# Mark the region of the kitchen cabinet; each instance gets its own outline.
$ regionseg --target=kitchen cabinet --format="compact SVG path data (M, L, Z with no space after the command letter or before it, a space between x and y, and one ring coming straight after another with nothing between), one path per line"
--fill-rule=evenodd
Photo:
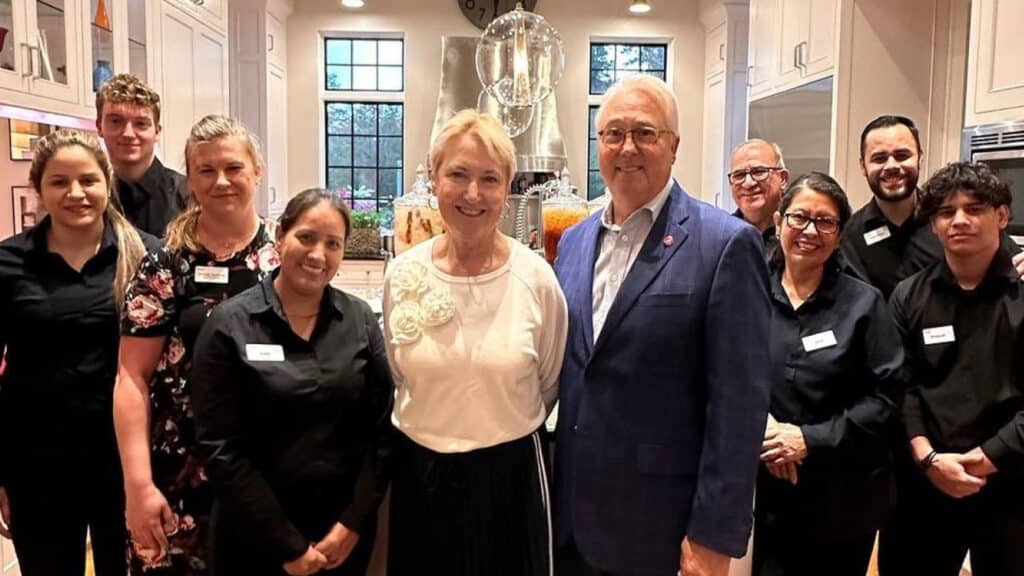
M196 14L180 10L176 1L164 0L160 21L161 50L160 65L160 86L162 102L162 161L168 166L184 172L184 148L191 126L199 119L208 114L229 114L228 40L225 34L210 27L196 18Z
M287 116L287 55L286 23L293 6L283 0L263 0L249 3L244 7L232 5L229 14L229 25L231 32L231 112L254 131L262 143L265 160L265 174L257 194L257 211L264 215L274 217L281 213L288 199Z
M148 82L151 76L153 49L151 40L153 36L152 28L159 7L157 0L84 0L85 11L80 21L82 37L84 41L83 58L85 97L84 105L89 106L94 102L96 89L116 73L131 73Z
M183 12L198 20L202 21L215 30L225 33L227 24L228 14L228 0L163 0L168 4L172 4ZM246 3L250 0L235 0L238 2Z
M967 126L1024 119L1024 67L1018 59L1024 51L1024 36L1020 30L1024 25L1024 3L1019 0L974 0L971 8L965 123Z
M7 104L38 108L53 104L61 111L82 112L74 107L83 105L82 83L83 77L79 55L82 44L81 22L84 17L84 0L0 0L0 34L3 38L0 44L0 100Z
M832 73L834 62L838 0L751 0L750 75L750 91L749 96L751 100L783 91L818 80Z

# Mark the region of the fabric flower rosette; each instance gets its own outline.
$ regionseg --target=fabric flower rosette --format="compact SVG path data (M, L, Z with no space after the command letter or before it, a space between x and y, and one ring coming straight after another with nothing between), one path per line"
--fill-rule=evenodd
M395 304L392 308L388 324L391 334L393 344L398 345L414 343L420 339L425 328L437 327L446 323L454 317L455 309L454 302L448 292L430 285L426 266L418 262L410 261L399 265L392 274L390 286L391 297Z

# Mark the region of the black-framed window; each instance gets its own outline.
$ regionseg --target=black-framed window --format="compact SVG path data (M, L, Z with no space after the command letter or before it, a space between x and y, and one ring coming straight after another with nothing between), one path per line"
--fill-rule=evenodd
M400 39L350 38L328 38L324 39L325 70L324 86L327 91L388 92L402 92L404 88L404 41Z
M587 189L588 199L593 199L599 197L604 193L605 185L599 169L598 151L597 134L595 124L596 117L599 106L590 104L589 109L588 166L587 173L588 177L587 182Z
M589 94L594 95L602 95L616 81L622 78L642 73L653 75L665 80L667 65L667 44L614 43L594 42L591 46L590 55Z
M399 102L325 102L326 165L326 183L329 190L337 191L350 202L354 210L378 210L389 206L389 200L401 196L403 189L403 104Z

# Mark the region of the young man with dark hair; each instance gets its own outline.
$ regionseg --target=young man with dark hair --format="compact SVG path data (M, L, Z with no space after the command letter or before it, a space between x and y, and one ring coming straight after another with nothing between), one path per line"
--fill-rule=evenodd
M943 258L898 284L889 302L906 347L912 375L901 414L915 471L900 476L900 499L887 532L880 567L883 575L918 574L957 576L966 551L970 551L975 576L1024 574L1024 435L1024 292L1010 254L1000 240L1010 217L1011 191L983 164L954 163L938 171L925 186L919 197L919 216L928 224L943 248Z
M126 217L139 229L162 238L166 226L186 205L189 194L186 179L182 174L163 166L153 153L161 132L159 95L133 74L118 74L102 86L96 95L97 131L103 139L114 169L116 191Z

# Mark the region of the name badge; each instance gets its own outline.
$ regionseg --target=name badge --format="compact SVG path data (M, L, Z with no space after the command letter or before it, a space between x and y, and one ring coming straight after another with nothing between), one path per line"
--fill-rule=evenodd
M211 266L196 266L194 278L196 283L217 284L228 284L229 280L229 269L225 267Z
M929 345L955 342L955 337L954 330L952 325L935 327L922 329L923 340L925 345Z
M836 345L837 341L832 330L828 330L820 333L807 336L802 338L803 345L806 352L811 352Z
M262 344L246 344L246 355L248 360L252 362L280 362L285 360L282 346L278 345Z
M891 232L888 226L882 226L864 234L863 236L865 243L869 246L884 240L891 236Z

